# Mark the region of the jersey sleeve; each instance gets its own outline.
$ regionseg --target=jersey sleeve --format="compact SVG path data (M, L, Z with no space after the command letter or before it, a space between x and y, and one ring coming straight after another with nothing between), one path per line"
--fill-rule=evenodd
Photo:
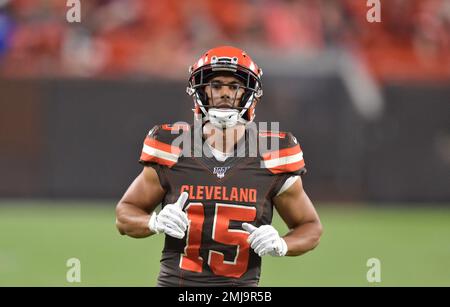
M162 130L160 126L154 126L149 132L145 138L139 162L145 165L149 163L154 163L171 168L176 164L181 153L181 149L176 146L172 146L170 143L171 139L165 137L166 132Z
M275 176L274 183L271 193L270 193L272 197L281 194L280 191L284 185L284 190L290 188L285 185L293 184L297 178L297 177L306 173L306 167L303 155L303 151L296 137L290 132L282 132L275 135L279 140L277 149L273 149L268 151L262 155L262 165L271 173Z
M283 138L280 138L279 143L278 149L271 150L267 152L262 154L262 165L267 169L274 175L282 174L299 175L306 173L305 162L303 156L303 152L296 138L289 132L285 133Z
M167 131L166 125L155 125L148 133L144 140L139 162L140 164L154 168L158 175L162 187L167 191L169 183L167 176L169 169L175 166L181 154L181 150L179 147L171 145L171 140L173 137Z

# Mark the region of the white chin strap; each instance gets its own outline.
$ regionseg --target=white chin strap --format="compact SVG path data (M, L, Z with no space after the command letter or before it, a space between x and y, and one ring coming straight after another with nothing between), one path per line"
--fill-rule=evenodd
M230 128L236 125L239 121L240 115L238 110L234 109L214 108L210 108L207 113L208 115L206 119L205 117L205 120L209 120L215 127L220 128Z

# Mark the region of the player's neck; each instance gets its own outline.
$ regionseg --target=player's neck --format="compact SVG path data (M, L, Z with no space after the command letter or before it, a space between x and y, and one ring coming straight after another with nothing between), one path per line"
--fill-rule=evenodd
M217 128L208 122L204 125L203 129L203 133L205 140L209 145L215 149L224 153L232 153L235 146L244 135L245 133L245 125L239 124L231 128L223 129Z

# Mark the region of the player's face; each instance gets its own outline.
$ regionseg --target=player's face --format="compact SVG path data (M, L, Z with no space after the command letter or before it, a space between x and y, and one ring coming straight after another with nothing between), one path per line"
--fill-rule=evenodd
M245 91L243 87L243 83L236 78L231 76L217 76L210 80L209 84L205 88L205 92L207 93L209 104L215 107L220 108L230 108L237 107L241 98Z

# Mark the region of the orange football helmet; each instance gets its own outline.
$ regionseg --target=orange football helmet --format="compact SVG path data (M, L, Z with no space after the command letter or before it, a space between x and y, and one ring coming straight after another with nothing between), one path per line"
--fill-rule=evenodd
M245 51L231 46L221 46L212 49L203 54L198 61L189 68L190 75L187 89L187 93L194 98L194 112L197 116L206 120L211 117L207 110L213 106L209 104L207 96L204 89L212 77L222 74L231 74L243 82L244 93L239 101L237 109L237 121L245 124L253 120L255 115L254 111L257 100L263 95L261 77L263 73L261 69L254 62Z

